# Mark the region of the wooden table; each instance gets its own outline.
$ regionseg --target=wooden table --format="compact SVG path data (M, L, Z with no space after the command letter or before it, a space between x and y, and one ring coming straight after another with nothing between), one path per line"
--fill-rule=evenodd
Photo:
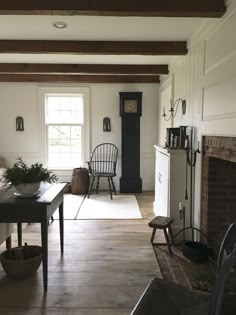
M43 184L40 188L41 192L37 197L31 198L22 198L17 196L12 193L12 196L0 201L0 223L17 223L18 231L18 245L22 246L22 223L40 223L41 225L42 260L43 266L43 275L44 291L47 291L48 281L48 221L58 207L59 209L60 242L61 252L63 254L64 246L64 230L63 207L63 190L67 183L59 183L57 184Z

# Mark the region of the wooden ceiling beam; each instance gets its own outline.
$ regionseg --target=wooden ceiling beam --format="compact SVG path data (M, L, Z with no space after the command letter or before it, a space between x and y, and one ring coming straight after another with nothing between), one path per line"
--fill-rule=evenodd
M0 14L43 15L86 15L109 16L155 16L178 17L221 17L226 11L224 0L144 0L74 0L62 0L58 1L52 0L43 0L39 1L31 0L9 0L0 2Z
M55 75L45 74L0 74L0 82L47 82L54 83L52 82L67 83L160 83L160 79L158 75L59 75L53 74Z
M117 65L109 64L47 64L24 63L0 63L0 73L35 73L74 74L143 74L145 75L169 74L168 65L137 65L115 64Z
M0 53L13 53L34 54L38 53L47 54L80 54L103 55L186 55L188 51L187 48L187 43L184 41L67 41L53 40L55 41L47 40L0 40Z

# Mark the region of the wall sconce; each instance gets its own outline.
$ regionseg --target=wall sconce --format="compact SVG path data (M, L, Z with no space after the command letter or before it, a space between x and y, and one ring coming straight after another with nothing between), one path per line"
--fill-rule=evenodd
M109 117L105 117L103 120L103 131L109 132L110 130L111 132L111 121Z
M165 106L163 109L163 113L162 117L167 121L171 120L170 119L175 117L177 113L179 104L181 101L182 105L182 114L185 115L186 111L186 100L185 100L181 98L177 99L173 104L172 101L170 107L169 111L170 113L168 116L165 112Z
M16 118L16 131L24 131L24 121L23 117L19 116L17 117Z

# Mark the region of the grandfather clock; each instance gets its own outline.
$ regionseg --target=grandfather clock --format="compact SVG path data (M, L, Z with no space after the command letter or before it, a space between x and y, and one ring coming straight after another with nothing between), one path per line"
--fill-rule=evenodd
M142 192L142 180L140 177L140 117L142 114L142 92L120 92L120 114L122 121L122 155L121 159L122 165L122 173L120 179L120 193L138 193Z

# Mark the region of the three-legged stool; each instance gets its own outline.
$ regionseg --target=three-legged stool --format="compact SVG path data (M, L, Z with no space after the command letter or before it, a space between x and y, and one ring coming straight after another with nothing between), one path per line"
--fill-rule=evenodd
M172 253L170 240L168 234L169 231L172 243L174 244L174 236L172 230L171 225L173 222L174 221L173 218L169 217L157 216L148 223L149 227L153 228L153 229L150 242L153 244L154 236L155 238L156 229L162 229L164 232L165 237L167 246L168 246L170 256ZM168 230L168 231L167 233L167 228ZM154 243L157 244L159 243Z

